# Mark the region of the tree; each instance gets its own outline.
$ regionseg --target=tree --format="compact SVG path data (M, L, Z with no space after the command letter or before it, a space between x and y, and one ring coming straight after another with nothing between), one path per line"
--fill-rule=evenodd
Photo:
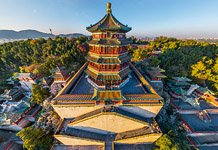
M200 61L195 64L191 66L192 70L192 74L191 75L197 78L204 79L205 81L208 77L208 75L206 69L206 64L205 66L204 62Z
M24 142L23 147L28 149L29 150L47 150L51 148L52 142L52 136L47 134L41 129L40 128L26 127L28 128L24 128L19 132L16 135L20 137L23 141Z
M173 143L170 139L167 134L165 134L159 138L155 143L155 148L153 149L158 150L176 150L179 148L174 144Z
M157 67L161 62L158 58L159 57L154 56L152 57L151 57L149 62L149 66L153 67Z
M40 69L41 65L39 64L31 64L30 66L26 66L25 68L25 72L29 73L33 73L35 69Z
M32 88L32 97L31 101L36 103L39 104L43 102L49 95L50 93L48 88L44 88L37 84L34 84Z
M150 55L152 51L153 50L149 47L150 48L141 49L139 48L133 51L132 58L133 61L141 61L148 58Z
M212 67L217 65L213 63L216 62L212 60L214 59L208 59L207 57L203 57L202 60L191 66L192 70L191 75L196 78L202 80L205 85L205 81L208 80L209 82L213 81L214 82L218 82L215 80L217 79L213 80L215 76L216 79L217 74L216 72L216 68Z
M216 57L212 68L211 67L212 72L208 79L210 81L214 83L212 85L215 90L216 92L217 90L216 95L218 95L218 57Z

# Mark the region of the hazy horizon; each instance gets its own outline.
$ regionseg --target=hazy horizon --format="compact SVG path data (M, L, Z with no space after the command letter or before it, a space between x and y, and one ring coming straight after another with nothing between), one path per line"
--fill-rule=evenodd
M127 0L123 1L119 0L109 0L112 4L112 11L114 16L122 23L132 27L132 31L128 34L129 36L133 35L139 37L152 37L163 36L181 38L218 38L218 10L216 6L218 6L218 1L214 0L207 1L205 0L183 0L179 1L167 0L164 1L160 0L139 0L135 1L131 0ZM36 1L30 0L19 0L19 3L15 0L7 0L9 1L0 0L0 30L13 30L17 31L29 29L36 30L43 32L50 33L49 29L51 28L54 34L58 34L62 33L66 34L73 33L81 33L87 35L91 34L86 30L86 27L99 21L106 13L106 6L107 0L98 1L98 0L87 1L83 0L40 0Z

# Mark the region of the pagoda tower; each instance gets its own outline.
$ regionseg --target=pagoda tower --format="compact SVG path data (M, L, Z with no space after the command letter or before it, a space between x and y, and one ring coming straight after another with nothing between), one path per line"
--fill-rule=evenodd
M65 87L60 91L52 101L52 106L55 112L59 115L62 120L54 136L58 143L52 147L56 150L69 149L116 150L147 149L152 148L152 143L159 138L162 134L155 119L163 105L162 99L142 75L130 61L131 57L127 51L127 45L132 43L126 38L126 34L131 28L119 22L112 14L111 3L107 3L107 8L106 15L97 23L86 28L92 33L92 38L89 42L89 52L87 56L87 61L67 83Z
M129 62L131 58L127 51L127 45L132 42L126 39L126 33L132 29L126 25L124 25L117 20L112 14L111 3L107 3L107 9L106 14L100 21L93 25L87 27L87 30L92 33L92 39L89 43L89 52L87 58L88 63L88 67L86 71L89 77L89 81L95 88L100 89L116 89L121 87L128 82L130 70L128 61Z

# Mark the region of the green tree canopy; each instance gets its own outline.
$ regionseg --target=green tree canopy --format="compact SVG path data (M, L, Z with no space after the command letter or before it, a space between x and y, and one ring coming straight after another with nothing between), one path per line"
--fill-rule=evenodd
M174 144L173 143L170 139L167 134L165 134L159 138L155 143L155 147L154 150L178 150L178 147Z
M49 89L50 88L44 88L41 86L37 84L33 84L32 91L32 97L31 101L36 103L39 104L43 102L49 95L50 94Z
M17 137L18 136L23 140L24 144L23 143L24 148L27 148L27 150L47 150L51 148L52 144L52 137L51 135L47 135L43 130L39 128L27 127L28 128L24 128L19 132L17 133Z
M149 48L145 48L143 49L139 48L133 51L132 57L132 61L141 61L146 59L150 56L152 51L151 47L147 47Z
M50 71L56 67L57 65L61 66L65 66L66 68L70 68L75 61L81 65L85 62L85 56L88 50L88 46L86 42L87 38L86 37L72 38L69 39L64 37L56 37L52 39L50 37L46 40L42 38L31 40L33 39L11 42L0 45L0 78L6 79L5 73L12 75L14 71L15 72L29 72L34 73L37 75L45 76L50 75Z
M169 77L176 76L186 76L192 78L193 80L200 81L199 83L205 83L211 90L218 91L218 45L213 43L209 43L205 41L185 40L181 40L174 38L169 38L161 36L156 38L152 41L149 41L145 49L136 48L136 49L129 47L129 51L132 56L132 61L140 61L150 57L151 52L155 50L160 50L163 52L157 58L151 57L150 61L150 65L153 66L160 65L161 68L165 70L165 74ZM133 38L135 42L138 39Z
M153 67L157 67L161 62L158 58L159 57L153 56L150 58L149 65L149 66Z

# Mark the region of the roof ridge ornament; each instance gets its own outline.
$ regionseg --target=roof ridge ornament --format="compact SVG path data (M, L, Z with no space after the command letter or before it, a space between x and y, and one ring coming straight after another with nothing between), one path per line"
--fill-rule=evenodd
M111 3L109 1L107 4L107 14L111 14L112 12L111 7Z
M102 19L98 22L93 25L91 25L88 27L87 28L88 31L93 33L96 32L109 31L113 31L117 32L126 33L130 31L131 29L131 27L126 26L120 22L113 16L111 6L112 5L109 1L107 4L106 2L106 13Z

